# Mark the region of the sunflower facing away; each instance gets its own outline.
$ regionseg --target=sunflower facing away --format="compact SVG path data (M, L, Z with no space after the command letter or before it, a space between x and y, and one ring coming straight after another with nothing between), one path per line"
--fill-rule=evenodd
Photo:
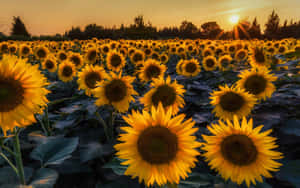
M251 118L248 122L244 116L241 125L236 115L233 122L227 120L226 124L220 120L218 124L212 124L208 129L214 135L210 136L202 135L205 141L203 150L207 152L203 154L212 169L214 169L226 180L230 179L240 185L245 181L246 185L249 187L251 183L256 184L256 181L263 182L262 176L269 178L273 177L269 171L278 171L281 164L274 160L283 158L282 153L271 150L278 147L275 142L276 138L268 136L272 130L261 132L263 125L253 128L253 122Z
M119 140L121 143L114 146L117 151L116 155L120 158L126 160L122 165L129 165L124 175L129 175L133 178L138 177L141 184L142 180L148 187L156 183L160 186L169 182L178 184L181 178L185 179L188 176L187 173L191 173L191 168L195 167L196 157L200 153L196 150L200 145L200 143L196 141L196 137L192 136L198 129L193 127L195 123L190 119L183 121L186 115L182 114L172 117L171 116L171 109L165 111L161 103L160 103L157 108L152 107L151 113L144 111L141 113L134 111L127 117L122 116L124 119L130 126L120 128L127 133L120 134Z
M168 109L170 108L172 112L173 115L177 113L178 113L179 109L183 107L185 103L183 97L185 90L183 85L177 84L177 83L176 79L172 84L171 82L171 78L169 75L165 81L163 77L161 77L158 79L153 79L153 82L151 83L151 87L155 87L148 91L141 99L140 97L140 102L145 105L145 109L150 111L152 106L153 106L157 107L159 103L162 103L164 108Z
M87 64L82 70L82 71L78 73L78 80L77 80L79 87L78 89L84 89L87 96L91 96L91 95L96 87L97 83L103 81L107 76L106 72L105 71L102 67L97 65L95 66L89 65Z
M228 87L226 84L224 87L220 86L219 85L220 91L214 91L211 95L210 99L213 101L209 102L214 106L213 112L214 112L216 116L224 120L228 119L232 120L234 115L237 115L238 118L241 118L250 114L251 111L256 103L256 99L255 96L245 91L244 89L232 86L233 87Z
M201 71L199 63L196 59L191 59L189 60L185 60L182 66L181 65L182 71L182 75L189 77L193 77L198 75L200 72Z
M18 126L19 127L27 126L35 122L34 114L38 113L42 113L45 106L48 101L46 96L49 92L46 88L43 88L49 84L43 74L39 70L38 65L32 65L25 62L27 61L18 58L14 56L4 56L0 63L0 125L5 135L8 130L12 131L14 127Z
M244 89L251 94L255 95L256 98L266 100L267 96L269 99L273 93L276 89L273 83L278 78L269 73L270 71L266 68L260 68L258 69L254 68L250 71L246 70L239 75L241 79L237 82L237 86Z
M163 77L166 70L167 69L166 66L157 61L153 59L148 59L143 65L139 71L139 77L142 81L146 82L150 81L154 78L156 78Z
M76 68L74 64L72 62L68 61L66 61L62 62L59 66L58 73L59 78L64 82L72 81L74 76L76 75Z
M268 60L267 54L264 50L264 48L260 47L256 47L251 50L251 53L252 51L250 58L250 63L252 67L267 67L271 64L270 63Z
M125 65L125 61L126 63L125 57L120 53L114 50L109 52L106 58L107 68L114 71L119 72Z
M95 103L97 106L101 106L107 104L111 105L117 110L120 112L125 112L127 111L129 107L129 103L134 100L133 96L131 95L138 95L138 93L133 89L132 82L133 82L135 78L130 76L121 76L122 72L120 72L118 76L115 73L111 72L106 81L102 82L98 85L100 86L96 88L95 87L94 94L97 99Z

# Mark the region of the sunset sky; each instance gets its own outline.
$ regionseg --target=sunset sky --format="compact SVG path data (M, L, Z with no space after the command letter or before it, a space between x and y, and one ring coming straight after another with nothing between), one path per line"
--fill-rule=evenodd
M13 16L20 16L26 24L27 28L32 35L63 33L72 26L79 26L84 27L86 24L93 23L106 26L111 26L116 25L118 28L122 23L126 25L133 23L133 18L139 14L143 14L146 22L151 21L152 25L159 27L180 25L183 20L191 21L198 26L207 21L217 21L222 28L229 31L233 25L228 21L232 15L238 15L242 18L248 18L251 22L256 15L259 22L263 26L273 9L278 13L281 19L281 23L286 19L300 20L300 0L208 0L115 0L0 0L1 7L0 16L0 32L9 33Z

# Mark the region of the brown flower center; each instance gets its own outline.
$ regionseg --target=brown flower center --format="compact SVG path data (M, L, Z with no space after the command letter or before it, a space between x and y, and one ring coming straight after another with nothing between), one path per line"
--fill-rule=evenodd
M96 72L91 72L87 74L85 78L85 83L88 87L92 89L96 88L96 83L99 81L101 81L101 79L100 75Z
M72 67L68 66L66 66L63 68L62 75L66 77L70 77L72 75L73 71Z
M257 75L253 75L251 76L245 81L244 86L246 90L247 91L252 94L256 95L261 93L261 92L265 91L267 85L267 81L263 76Z
M220 104L223 109L230 112L235 112L239 110L244 105L245 101L243 97L236 93L232 92L228 92L221 96L220 99Z
M163 85L159 86L153 94L152 97L152 102L155 106L159 106L158 105L160 101L163 105L163 107L166 107L172 105L176 100L176 96L177 96L176 92L174 88L169 86L165 84L166 85Z
M110 102L116 102L120 101L126 97L127 93L127 87L125 83L121 80L120 79L117 79L113 80L108 84L105 87L105 95Z
M228 161L236 165L241 166L248 165L256 161L258 153L257 149L253 142L248 136L244 135L231 135L224 138L224 139L221 143L221 152L224 158Z
M150 80L153 78L157 78L160 74L161 72L160 68L156 65L150 65L145 71L146 77Z
M19 81L12 79L0 78L0 112L8 112L14 109L21 104L22 104L24 97L23 95L25 91L24 90L21 83Z
M190 62L186 64L185 68L188 73L194 73L197 69L197 67L195 63Z
M120 56L116 54L113 54L110 60L111 60L111 65L114 67L118 67L122 62L122 60Z
M143 160L147 161L148 163L155 164L163 164L171 162L176 156L176 155L178 151L178 137L167 128L162 126L153 126L146 128L140 135L137 142L137 149Z

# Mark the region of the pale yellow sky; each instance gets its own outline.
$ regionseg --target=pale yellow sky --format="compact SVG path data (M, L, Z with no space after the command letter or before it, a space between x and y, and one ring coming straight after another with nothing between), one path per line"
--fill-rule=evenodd
M62 33L73 26L79 26L83 27L90 23L95 23L100 25L109 26L116 25L118 28L122 23L126 25L133 23L133 18L139 14L143 14L146 21L151 21L152 25L160 27L180 25L183 20L191 21L199 27L203 23L207 21L217 21L222 28L229 31L233 26L229 23L230 16L236 14L251 21L256 16L263 29L268 16L274 8L279 15L282 23L286 19L300 20L300 0L208 0L115 0L0 0L1 7L0 16L0 32L9 33L13 16L21 16L29 31L33 35Z

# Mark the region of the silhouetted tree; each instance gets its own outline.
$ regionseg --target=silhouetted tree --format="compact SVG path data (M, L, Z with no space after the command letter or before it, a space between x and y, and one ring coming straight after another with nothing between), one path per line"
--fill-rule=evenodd
M257 19L256 17L255 17L250 28L248 32L251 38L261 39L259 38L263 37L261 35L261 31L260 24L258 24Z
M265 25L266 28L264 32L265 36L270 39L274 39L278 38L278 37L280 26L279 27L280 19L277 13L276 14L274 10L273 10L271 14L268 19L267 23Z
M24 23L23 22L19 16L15 17L13 17L12 29L11 30L11 35L17 36L21 36L30 37L30 35L27 30Z
M65 35L67 37L71 39L71 40L75 39L79 39L81 40L85 39L84 33L81 31L80 27L72 27L72 28L71 30L66 32Z
M195 25L191 22L185 20L185 21L182 22L179 28L180 36L183 38L196 38L199 31L196 25Z
M203 31L203 34L206 38L211 39L215 39L221 36L223 32L223 31L217 23L218 22L207 22L203 24L202 23L201 27Z

